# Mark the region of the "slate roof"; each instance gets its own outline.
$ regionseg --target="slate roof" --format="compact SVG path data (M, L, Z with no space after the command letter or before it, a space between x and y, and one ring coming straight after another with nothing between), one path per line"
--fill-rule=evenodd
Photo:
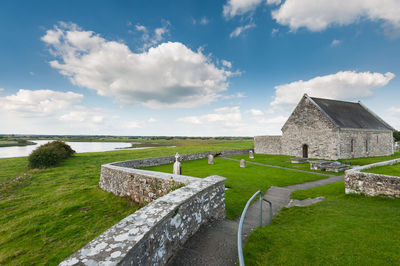
M342 101L326 99L319 98L309 97L319 108L323 110L330 119L338 126L342 128L366 129L381 130L394 130L390 125L385 122L375 114L369 110L359 102L358 103Z

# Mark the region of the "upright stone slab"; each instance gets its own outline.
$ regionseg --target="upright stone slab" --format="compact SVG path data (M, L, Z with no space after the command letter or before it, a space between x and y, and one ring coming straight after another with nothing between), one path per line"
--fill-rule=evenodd
M181 175L182 173L181 167L181 163L179 161L180 156L179 153L176 153L175 158L175 162L173 166L173 174Z
M208 154L208 163L209 165L213 165L214 163L214 157L211 153L209 156Z
M250 159L254 159L254 153L251 149L249 152L249 157Z
M246 161L243 159L241 159L240 163L240 167L243 168L247 167L246 166Z

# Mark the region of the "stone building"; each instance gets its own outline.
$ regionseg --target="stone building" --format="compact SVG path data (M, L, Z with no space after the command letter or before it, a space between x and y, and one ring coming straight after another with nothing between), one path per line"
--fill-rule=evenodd
M282 136L256 136L254 139L254 147L255 153L264 154L274 154L289 155L298 157L328 159L334 160L342 158L351 158L390 155L394 153L393 128L370 110L360 102L357 103L309 97L306 93L300 101L282 128Z

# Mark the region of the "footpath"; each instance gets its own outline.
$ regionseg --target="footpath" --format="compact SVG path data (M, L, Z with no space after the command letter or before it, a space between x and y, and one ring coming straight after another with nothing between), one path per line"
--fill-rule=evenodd
M237 253L237 233L240 217L235 220L224 220L216 221L203 225L184 245L171 259L167 265L172 266L191 265L189 266L206 265L236 265L238 260ZM287 206L290 202L291 193L296 190L301 190L326 185L344 180L344 176L335 176L327 174L313 172L256 163L252 163L267 167L275 167L284 169L328 176L328 178L310 182L283 187L279 187L271 186L263 196L272 203L272 215L275 216L282 208ZM260 220L260 212L259 201L255 200L248 210L243 227L243 243L249 234L259 226ZM263 225L267 224L269 217L268 205L263 203ZM237 159L225 158L231 160Z

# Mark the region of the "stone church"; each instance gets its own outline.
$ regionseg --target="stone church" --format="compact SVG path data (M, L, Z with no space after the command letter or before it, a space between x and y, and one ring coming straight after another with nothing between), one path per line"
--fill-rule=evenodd
M393 128L360 102L357 103L342 101L310 97L305 94L282 128L282 136L256 136L254 139L254 147L255 153L264 154L268 154L289 155L298 157L328 159L335 160L343 158L352 158L374 156L392 155L394 152Z

